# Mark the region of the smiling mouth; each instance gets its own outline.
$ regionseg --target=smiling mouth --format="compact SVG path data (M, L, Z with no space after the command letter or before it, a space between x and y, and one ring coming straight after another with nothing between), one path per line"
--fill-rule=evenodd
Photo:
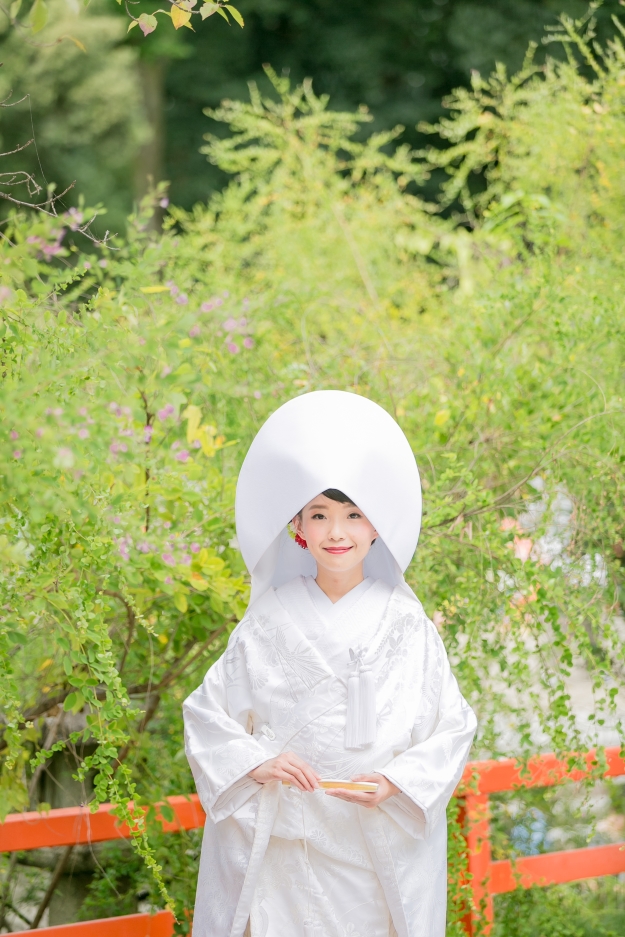
M325 552L336 555L341 555L347 553L354 547L348 546L345 547L323 548Z

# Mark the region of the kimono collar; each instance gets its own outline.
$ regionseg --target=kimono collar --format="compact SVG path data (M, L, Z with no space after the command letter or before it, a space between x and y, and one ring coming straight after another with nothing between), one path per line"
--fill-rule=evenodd
M405 435L394 419L377 404L359 395L341 391L318 391L297 397L283 405L269 417L256 436L243 463L237 485L236 508L237 537L242 554L252 578L252 602L271 587L276 587L300 575L316 575L316 566L310 554L297 546L288 533L287 524L314 496L329 488L341 489L365 513L380 535L365 561L365 576L384 580L392 587L404 584L403 574L415 551L419 534L422 508L420 479L415 459Z

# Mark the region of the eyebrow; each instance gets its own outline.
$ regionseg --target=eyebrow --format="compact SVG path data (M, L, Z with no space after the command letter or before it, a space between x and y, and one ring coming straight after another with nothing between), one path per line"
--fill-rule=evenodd
M328 506L326 502L323 504L313 504L308 506L309 510L321 509L325 510ZM346 502L342 503L345 507L351 507L353 508L357 506L352 502Z

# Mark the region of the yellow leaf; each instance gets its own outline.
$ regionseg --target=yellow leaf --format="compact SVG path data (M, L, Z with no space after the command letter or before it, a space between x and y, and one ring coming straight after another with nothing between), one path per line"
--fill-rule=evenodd
M235 7L229 6L227 8L231 15L240 26L240 27L244 28L244 21L242 16L238 10Z
M187 421L187 441L190 445L194 441L199 438L198 433L202 415L201 409L195 405L192 404L187 406L182 415Z
M157 640L163 645L167 644L169 639L168 639L167 635L163 634L157 636ZM174 602L175 600L175 595L174 597Z
M201 566L205 565L208 559L209 555L207 548L202 548L199 553L198 557L198 561Z
M169 291L169 287L165 286L149 286L140 288L140 291L145 294L152 294ZM131 24L132 25L136 25L136 21ZM129 25L129 29L131 28Z
M437 412L434 419L434 425L438 427L442 427L449 419L451 415L450 410L442 410Z
M209 582L197 573L192 573L190 579L190 583L195 590L202 592L207 590L209 586Z
M176 30L188 24L191 18L191 13L187 10L181 8L180 6L172 5L171 12L171 19Z
M136 20L132 20L134 21L131 21L128 27L127 32L128 32L133 28L138 25L138 21Z
M68 34L69 35L64 35L60 38L64 39L68 39L74 43L82 52L86 54L87 50L84 44L80 40L75 37Z
M176 592L173 597L175 607L182 613L185 613L188 608L188 604L186 596L180 592Z
M10 15L11 20L15 20L19 12L21 6L22 0L15 0L11 4L9 9Z
M41 672L46 669L53 663L53 659L49 658L45 660L44 660L42 664L39 666L38 671Z

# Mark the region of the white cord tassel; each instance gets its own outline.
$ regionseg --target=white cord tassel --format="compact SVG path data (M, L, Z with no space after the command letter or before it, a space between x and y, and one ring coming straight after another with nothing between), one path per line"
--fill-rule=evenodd
M360 747L359 734L360 722L359 718L360 706L360 675L358 670L349 676L348 683L348 690L345 743L346 749L354 749Z
M371 745L376 740L376 698L374 677L370 668L361 669L359 676L359 740L361 746Z
M351 662L355 669L348 679L348 691L346 725L345 744L347 749L359 749L374 743L376 738L376 700L375 681L371 668L362 668L362 651L358 656L350 649Z

